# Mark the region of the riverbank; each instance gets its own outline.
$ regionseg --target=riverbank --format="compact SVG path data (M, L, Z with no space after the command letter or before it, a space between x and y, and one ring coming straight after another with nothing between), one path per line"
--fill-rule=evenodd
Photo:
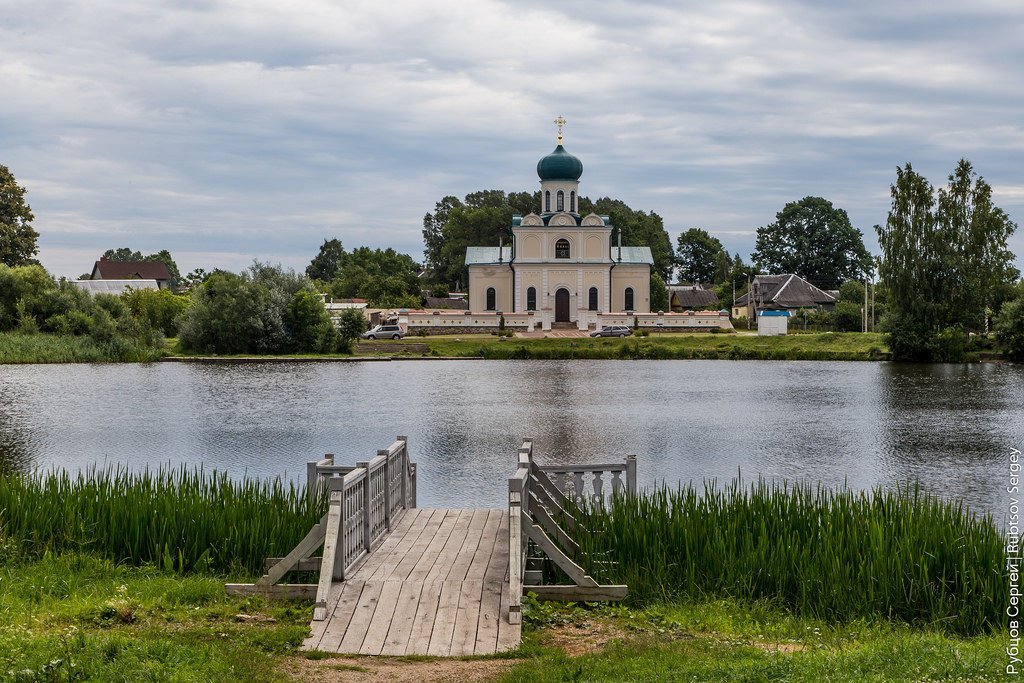
M876 620L839 624L794 617L768 603L721 601L653 605L637 611L613 606L593 609L527 601L523 645L516 651L492 658L468 659L354 657L298 652L312 614L312 604L225 596L222 576L182 575L150 567L124 567L88 554L68 553L31 561L8 555L0 560L0 679L16 681L77 680L209 680L286 681L368 680L558 681L583 679L596 681L688 679L707 680L956 680L993 681L1001 677L1005 647L999 635L957 638L932 629L914 629Z
M31 334L9 332L0 334L0 364L76 363L127 362L148 362L156 360L165 355L166 351L145 346L122 337L116 337L104 342L97 341L88 336L56 335L39 333Z

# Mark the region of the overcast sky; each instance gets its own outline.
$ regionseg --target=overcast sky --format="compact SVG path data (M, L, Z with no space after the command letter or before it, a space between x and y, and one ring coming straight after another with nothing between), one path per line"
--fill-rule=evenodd
M422 258L422 217L440 197L493 188L516 191L537 189L536 161L555 146L554 117L567 117L565 146L585 163L580 192L592 198L609 195L662 216L671 235L694 226L705 228L747 258L758 226L768 224L786 202L817 194L846 209L873 252L878 250L872 226L885 221L895 168L909 161L935 184L942 183L963 156L995 187L995 201L1018 223L1024 221L1024 6L1019 0L896 2L530 2L179 0L0 0L0 160L28 190L45 266L57 275L78 276L107 248L127 246L147 253L169 248L184 273L194 267L241 269L257 258L303 269L325 238L339 237L345 246L389 246ZM1024 233L1010 244L1018 257L1024 256Z

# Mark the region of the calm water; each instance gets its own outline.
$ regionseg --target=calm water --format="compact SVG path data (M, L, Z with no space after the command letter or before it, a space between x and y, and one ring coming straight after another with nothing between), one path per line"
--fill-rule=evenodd
M454 361L328 364L0 366L0 466L23 468L123 463L136 467L166 463L202 464L240 475L304 477L304 462L331 451L344 463L368 459L400 434L409 435L412 457L420 463L420 506L500 506L506 503L505 483L523 437L533 437L543 462L599 462L637 453L640 483L758 477L843 483L859 488L919 479L929 491L965 498L972 507L1005 518L1009 450L1024 447L1024 367L999 365L912 365L873 363L688 361Z

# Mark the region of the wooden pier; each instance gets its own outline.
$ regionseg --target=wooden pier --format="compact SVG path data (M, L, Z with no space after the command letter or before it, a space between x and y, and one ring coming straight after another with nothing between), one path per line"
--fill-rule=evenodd
M614 465L538 466L533 459L533 443L527 440L519 451L516 472L508 481L509 509L421 509L416 507L416 465L410 461L406 437L400 437L374 459L351 466L336 465L332 455L308 465L309 495L319 497L327 486L329 511L285 558L268 558L266 574L254 584L227 584L228 592L315 599L314 619L303 649L353 654L459 656L491 654L515 648L520 642L522 595L532 590L545 600L616 600L626 596L626 586L601 586L586 573L573 534L579 531L569 511L571 499L601 503L609 494L635 491L635 458ZM571 585L542 585L544 559L552 561L575 583ZM290 571L319 571L318 584L278 584ZM312 556L323 545L322 556Z

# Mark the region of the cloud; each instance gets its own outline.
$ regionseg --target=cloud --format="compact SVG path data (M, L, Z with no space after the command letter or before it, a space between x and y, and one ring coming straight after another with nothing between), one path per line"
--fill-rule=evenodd
M583 193L612 196L663 216L671 232L697 225L729 236L730 250L750 253L755 227L769 223L786 202L818 194L845 208L874 248L871 226L885 220L895 168L909 160L938 185L964 156L996 187L995 201L1019 221L1024 210L1022 99L1022 7L1008 2L861 3L840 5L793 1L704 3L618 2L307 2L294 6L262 0L116 3L111 0L35 2L1 4L0 57L0 159L27 188L42 236L42 261L60 274L78 275L106 248L170 249L185 268L238 267L257 257L303 268L325 238L338 236L347 246L391 246L419 257L421 218L441 196L486 188L535 189L535 161L554 145L552 120L559 112L569 118L566 145L584 160ZM1011 247L1024 256L1024 237L1016 236Z

